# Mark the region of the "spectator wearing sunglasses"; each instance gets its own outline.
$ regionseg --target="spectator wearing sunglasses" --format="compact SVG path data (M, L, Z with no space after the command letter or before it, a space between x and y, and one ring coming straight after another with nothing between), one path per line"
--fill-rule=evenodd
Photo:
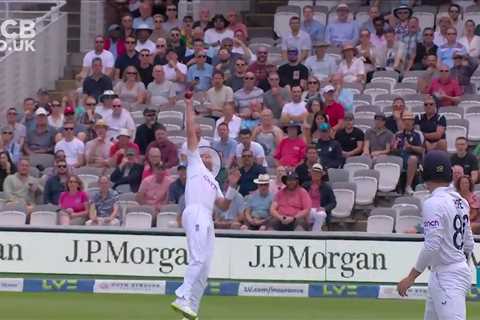
M428 55L432 54L436 55L438 47L433 41L434 39L434 32L433 28L426 27L423 31L423 41L418 43L417 44L413 63L412 70L425 70L425 60Z
M136 41L136 37L132 35L125 38L125 44L126 52L122 55L118 56L115 62L115 66L114 79L119 80L123 74L125 69L129 66L136 66L140 63L139 58L139 53L135 49Z
M2 128L2 130L1 143L3 152L6 152L13 163L17 164L21 157L21 146L13 140L14 134L14 130L11 126L7 125Z
M69 173L67 164L65 160L56 160L55 165L56 173L48 178L45 185L43 195L43 204L50 204L59 205L59 200L60 194L66 190L66 184L68 179Z
M169 32L174 28L178 28L179 30L182 26L182 21L178 20L177 15L177 7L173 4L169 4L171 5L167 5L166 12L167 18L166 22L163 23L163 28L168 32Z
M150 37L151 41L155 42L160 38L166 38L168 35L168 31L164 29L163 23L164 25L165 20L164 16L161 14L156 14L153 16L154 24L154 28L153 32Z
M71 122L66 122L63 127L63 137L55 146L55 151L61 150L65 150L66 161L69 166L76 167L80 167L84 165L85 159L85 145L80 139L76 138L74 132L75 124Z
M433 79L428 89L427 93L434 96L438 100L439 107L457 105L460 101L461 97L460 97L463 93L461 88L457 80L451 77L449 67L446 65L441 65L439 68L439 77Z

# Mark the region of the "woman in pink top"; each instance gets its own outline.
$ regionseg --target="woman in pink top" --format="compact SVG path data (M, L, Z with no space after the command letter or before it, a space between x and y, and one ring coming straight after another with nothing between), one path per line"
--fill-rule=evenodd
M477 196L473 191L474 189L474 185L470 177L465 174L456 181L455 186L460 195L467 200L470 207L470 223L472 230L473 234L480 234L480 213L479 215L480 202Z
M84 225L88 217L89 210L88 200L88 196L83 190L83 184L79 177L75 175L71 175L67 181L67 191L60 194L59 203L61 209L59 219L60 225Z

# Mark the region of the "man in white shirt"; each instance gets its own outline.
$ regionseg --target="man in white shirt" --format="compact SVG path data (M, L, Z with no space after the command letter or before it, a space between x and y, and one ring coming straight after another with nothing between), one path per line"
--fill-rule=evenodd
M165 74L165 79L170 81L174 83L176 91L176 94L183 94L185 91L185 87L186 77L188 69L186 65L178 61L178 55L176 51L170 50L167 54L167 59L168 63L162 67Z
M428 294L424 316L424 320L466 320L466 295L471 286L471 271L466 257L470 256L474 248L474 242L470 225L469 214L470 208L468 202L464 199L453 189L448 186L452 179L452 172L448 154L442 151L435 150L427 153L424 162L424 168L423 177L428 190L433 194L424 202L422 211L423 217L424 239L424 246L418 257L417 261L407 277L400 281L397 288L400 296L406 296L408 289L414 284L416 278L421 275L426 268L430 267L431 271L428 284Z
M285 60L288 60L287 51L288 48L297 48L299 52L298 61L302 62L309 56L312 46L311 42L310 35L304 31L300 29L301 26L299 17L294 16L290 18L289 24L292 31L285 33L287 34L282 35L282 42L281 46L282 50L282 55Z
M154 42L149 39L151 35L153 32L153 28L147 24L143 23L136 28L137 44L135 48L136 51L139 52L143 49L148 49L150 53L151 54L155 52L156 48L156 46Z
M308 115L308 111L306 108L306 104L302 97L302 88L299 86L294 86L291 90L291 94L292 102L287 103L283 106L281 118L282 122L287 123L291 121L298 121L303 122Z
M232 101L225 104L223 111L223 116L216 121L216 127L214 135L214 140L219 140L220 138L217 131L220 124L225 123L228 125L229 131L229 138L237 139L238 135L240 131L241 123L242 119L235 114L235 106Z
M66 161L68 166L77 168L83 166L85 161L84 154L85 156L85 145L80 139L76 138L74 133L75 125L73 122L65 122L63 128L63 138L56 143L54 150L56 152L59 150L63 150L66 157Z
M77 75L77 79L83 79L87 76L91 74L91 68L92 62L94 58L101 58L103 67L101 72L110 77L114 76L113 75L113 68L115 63L115 59L113 55L110 51L104 49L104 40L103 36L97 36L95 39L95 44L94 49L86 53L83 59L82 68L81 72Z
M315 54L307 58L304 64L310 71L310 74L314 76L321 81L328 81L330 76L337 72L337 65L335 60L333 57L326 55L327 48L329 47L329 44L325 42L315 42L314 44Z
M136 127L132 117L129 111L123 108L122 102L119 98L115 98L112 103L112 112L104 118L105 121L109 127L107 133L107 138L110 140L116 137L120 131L120 129L128 129L132 137L135 136Z
M263 147L258 143L252 140L252 132L248 129L241 129L239 133L239 142L236 149L236 155L237 161L242 158L242 153L244 149L248 149L252 151L257 164L267 167L268 165L266 161L265 154Z

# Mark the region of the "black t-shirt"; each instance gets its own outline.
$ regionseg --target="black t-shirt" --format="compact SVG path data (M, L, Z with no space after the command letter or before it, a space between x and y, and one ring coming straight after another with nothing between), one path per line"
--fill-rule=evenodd
M427 49L423 44L424 43L417 43L416 52L414 63L417 67L417 69L418 69L425 70L425 66L423 66L423 60L426 56L430 54L434 54L436 55L438 47L434 44L432 48Z
M436 132L438 126L440 126L446 128L446 118L442 115L440 115L437 113L431 118L429 120L424 112L420 117L416 117L415 124L420 126L420 129L422 133L432 133ZM445 132L440 139L445 139L446 137ZM426 138L427 141L432 142L437 142L435 141L430 141Z
M471 172L479 169L477 157L468 151L464 158L460 158L457 154L453 154L451 157L451 164L452 166L457 165L461 166L464 170L465 175L471 175Z
M143 69L139 66L137 66L138 71L143 83L144 83L146 89L148 85L148 84L153 81L153 65L149 65L146 69Z
M144 124L143 124L137 127L134 143L138 145L140 150L140 154L144 155L146 151L148 146L151 142L155 141L155 132L159 125L160 124L156 123L150 128L146 126L148 125Z
M335 140L339 142L341 147L343 151L348 152L349 152L357 148L357 142L360 141L364 141L364 133L359 129L355 127L354 127L352 132L351 133L347 133L345 129L342 129L337 132L335 136Z
M293 66L287 63L283 65L278 68L278 72L280 80L280 86L290 85L290 87L300 85L300 80L307 80L308 76L308 69L304 64L300 64Z
M239 187L239 193L243 195L241 196L246 196L251 192L257 189L257 185L256 185L253 180L257 178L259 174L264 174L266 173L266 169L262 166L257 164L254 164L247 172L243 166L240 170L241 177L238 183Z
M124 70L129 66L134 66L138 68L139 61L138 54L136 51L135 54L131 57L129 57L126 53L117 58L115 62L115 69L119 69L120 71L120 77L124 76L123 75Z
M391 131L392 133L396 133L398 132L398 128L396 119L392 116L390 116L386 118L386 120L385 127Z
M83 93L87 95L95 97L98 101L99 96L105 91L108 90L112 90L112 87L113 88L111 79L107 76L106 75L102 75L98 80L96 80L91 76L86 77L83 84Z

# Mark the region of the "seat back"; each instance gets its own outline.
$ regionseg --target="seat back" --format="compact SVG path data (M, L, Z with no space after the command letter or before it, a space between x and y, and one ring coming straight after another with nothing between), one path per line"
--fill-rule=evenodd
M150 228L152 224L152 215L148 213L144 212L129 212L126 214L124 226L126 227L133 228Z
M367 164L363 163L356 162L352 162L350 163L346 163L344 166L344 171L345 169L348 173L350 182L353 182L354 173L360 170L365 170L369 169L369 166Z
M415 216L399 216L396 222L395 229L397 233L409 233L414 230L416 230L417 226L422 224L423 221L421 217Z
M354 176L353 181L356 185L356 190L357 190L355 203L358 205L369 205L373 203L375 198L378 186L378 181L376 178L367 176Z
M159 228L174 228L178 227L177 220L177 213L175 212L161 212L157 214L156 223L156 227Z
M292 16L301 17L301 12L299 6L278 6L274 18L274 31L278 37L282 37L290 31L289 21Z
M394 223L394 219L393 218L389 216L379 215L375 215L373 216L369 216L367 220L367 232L372 233L392 233L393 231Z
M349 183L336 183L332 185L333 192L334 192L337 204L335 208L333 209L331 213L333 217L344 218L350 216L352 212L355 202L355 184Z
M456 150L455 146L455 142L458 137L467 137L468 135L468 124L467 120L461 119L452 119L448 121L447 122L446 133L447 147L447 151L451 153L455 152Z
M31 213L30 221L30 225L39 226L52 226L57 225L57 212L49 211L35 211Z
M0 225L24 225L26 222L26 214L25 212L17 211L1 211L0 214Z

